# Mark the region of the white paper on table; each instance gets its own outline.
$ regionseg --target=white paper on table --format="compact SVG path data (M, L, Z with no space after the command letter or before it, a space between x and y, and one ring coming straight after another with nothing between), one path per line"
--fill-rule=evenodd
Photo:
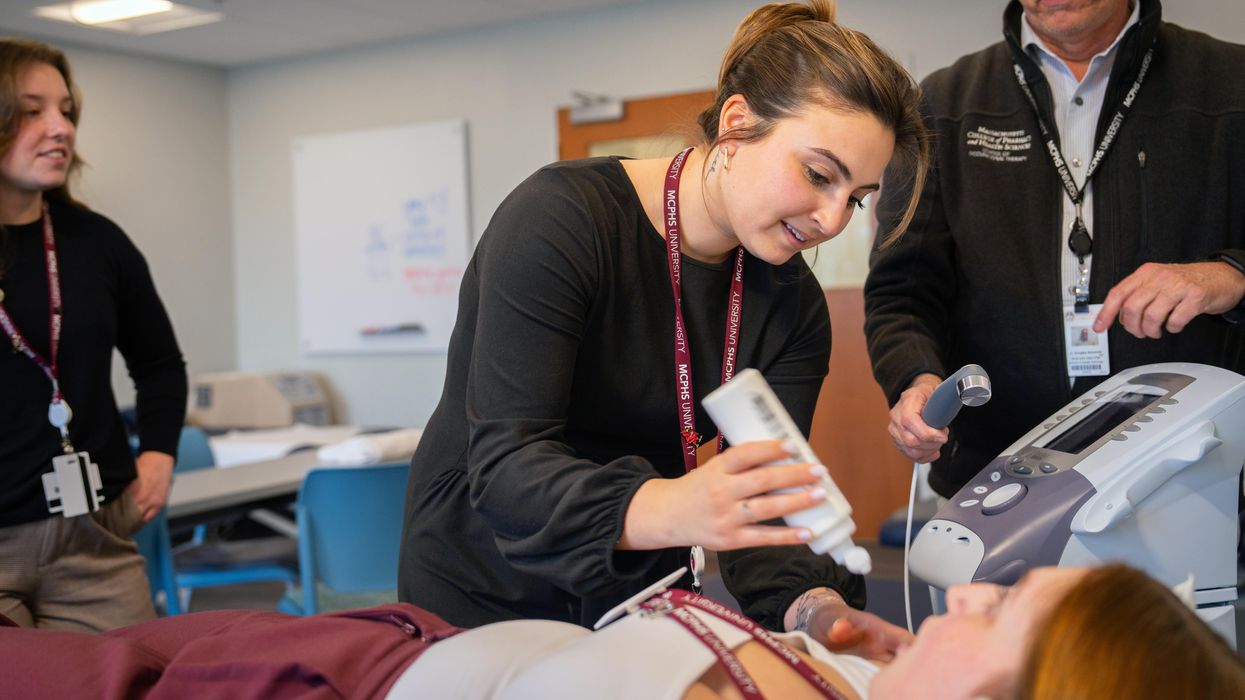
M278 458L288 455L297 448L317 447L345 440L359 433L362 428L352 425L312 426L303 424L296 424L288 428L243 431L237 430L209 438L209 443L217 467L226 467Z
M423 431L419 429L402 429L387 432L355 436L340 442L324 446L318 449L317 456L322 463L337 465L364 465L409 459L417 446Z

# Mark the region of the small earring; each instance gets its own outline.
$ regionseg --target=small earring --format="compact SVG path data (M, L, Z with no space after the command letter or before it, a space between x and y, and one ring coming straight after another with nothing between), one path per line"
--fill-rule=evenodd
M723 166L724 170L729 170L730 166L730 151L725 148L722 149L723 161Z

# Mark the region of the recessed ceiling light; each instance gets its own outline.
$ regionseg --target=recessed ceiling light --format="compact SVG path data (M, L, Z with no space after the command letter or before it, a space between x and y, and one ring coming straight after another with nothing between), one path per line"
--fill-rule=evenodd
M39 7L33 10L34 14L40 17L69 23L142 35L175 30L219 21L224 17L218 12L211 12L173 3L168 0L77 0L66 3Z

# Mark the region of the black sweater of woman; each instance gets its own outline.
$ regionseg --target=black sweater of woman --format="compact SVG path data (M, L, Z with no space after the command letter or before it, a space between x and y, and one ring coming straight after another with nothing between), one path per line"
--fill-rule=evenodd
M106 217L69 204L52 200L50 207L59 266L64 321L59 350L59 384L74 415L69 427L74 448L87 451L100 470L106 500L116 499L136 476L134 462L111 386L111 368L114 348L120 351L135 385L141 449L175 454L186 406L187 382L183 357L143 256L121 230ZM51 470L51 459L62 452L60 432L49 423L47 412L53 389L46 375L28 356L13 350L7 336L0 350L0 527L49 517L40 474ZM49 360L49 310L48 279L41 220L4 227L4 267L0 281L5 309L32 349Z
M687 548L619 552L625 513L635 491L648 479L683 475L674 373L674 308L663 236L653 228L621 164L613 157L555 164L536 172L502 203L479 243L463 278L443 394L412 460L400 571L400 597L466 627L513 618L540 618L590 624L604 611L687 562ZM738 367L761 370L805 434L829 363L830 328L823 292L799 255L779 268L747 256ZM863 581L801 545L740 550L719 555L725 583L750 617L780 629L784 612L801 592L823 584L839 591L854 605L863 606ZM732 263L706 264L683 257L683 307L691 354L697 430L707 437L717 433L699 401L719 385Z

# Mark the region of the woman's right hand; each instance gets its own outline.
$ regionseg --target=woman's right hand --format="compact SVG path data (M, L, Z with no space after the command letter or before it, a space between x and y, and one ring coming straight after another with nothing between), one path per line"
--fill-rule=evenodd
M940 449L948 440L949 432L946 428L936 429L928 425L921 416L921 412L935 389L941 381L936 375L926 373L918 376L902 394L894 407L890 410L888 432L899 451L914 462L923 463L931 462L940 456Z
M801 463L776 465L759 469L755 467L791 457L795 451L780 441L757 441L731 447L688 474L675 479L651 479L638 488L626 512L623 536L618 545L618 549L645 550L679 546L701 545L712 550L724 551L750 547L806 543L812 534L804 528L760 524L766 521L813 507L825 500L826 492L817 484L827 473L824 466ZM788 493L772 493L779 489L799 489Z

